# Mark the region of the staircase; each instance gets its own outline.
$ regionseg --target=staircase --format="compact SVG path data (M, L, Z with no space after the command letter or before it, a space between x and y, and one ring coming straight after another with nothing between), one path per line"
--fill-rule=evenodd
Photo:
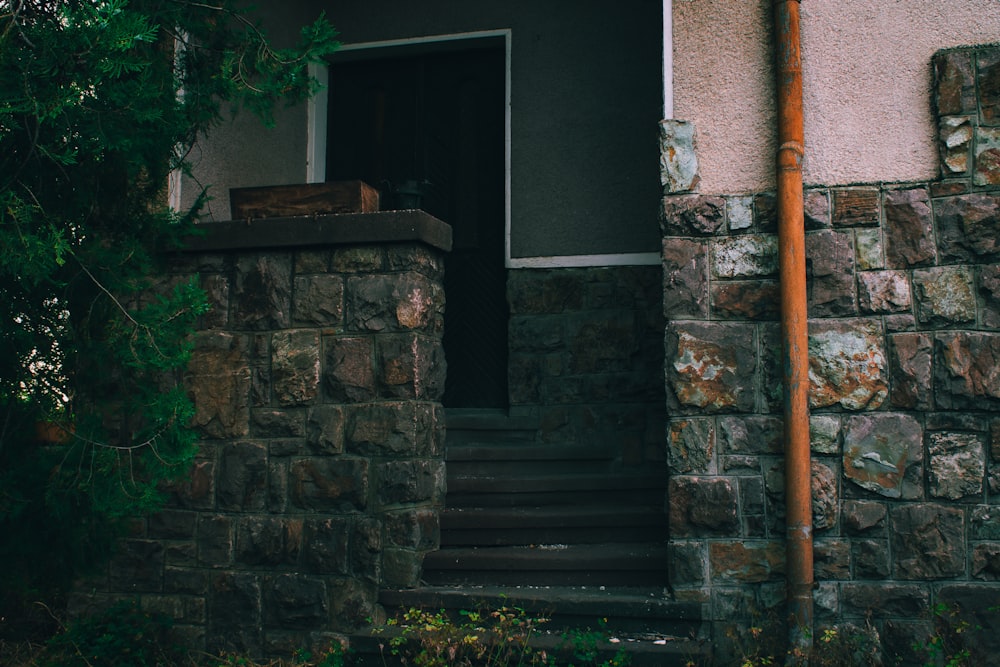
M601 622L611 633L619 633L627 644L607 644L608 655L625 645L634 665L683 665L706 652L694 639L700 626L700 604L673 601L666 593L666 553L665 470L622 468L616 444L547 444L539 442L535 419L510 417L503 411L449 411L447 427L447 497L441 516L441 548L424 557L424 587L408 590L382 591L380 601L390 613L401 608L446 609L456 618L459 610L517 606L532 616L549 618L548 633L532 641L557 643L565 628L594 628Z

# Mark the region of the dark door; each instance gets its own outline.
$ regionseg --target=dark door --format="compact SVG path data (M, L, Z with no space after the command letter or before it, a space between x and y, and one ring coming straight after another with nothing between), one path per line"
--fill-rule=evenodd
M328 180L361 179L381 189L384 208L410 207L392 194L411 183L421 183L425 194L419 207L453 226L454 246L445 263L446 308L444 344L448 367L444 404L448 407L505 407L507 403L507 314L504 257L505 211L505 50L491 42L490 47L331 63L330 71L327 171Z

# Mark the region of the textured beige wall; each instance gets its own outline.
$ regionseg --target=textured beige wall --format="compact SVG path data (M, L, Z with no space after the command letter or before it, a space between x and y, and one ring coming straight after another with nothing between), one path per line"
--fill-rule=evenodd
M939 173L931 117L931 57L938 49L1000 41L1000 3L996 0L801 0L806 156L803 173L807 183L827 185L929 179ZM732 193L773 188L774 122L771 9L772 0L673 0L674 117L694 122L697 130L702 193Z

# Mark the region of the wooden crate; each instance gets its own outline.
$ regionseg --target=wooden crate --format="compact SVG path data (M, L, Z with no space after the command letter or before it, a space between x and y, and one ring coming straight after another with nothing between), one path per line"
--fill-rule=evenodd
M359 180L321 183L239 188L230 189L231 217L236 220L275 217L306 216L326 214L375 212L379 210L379 193L375 188Z

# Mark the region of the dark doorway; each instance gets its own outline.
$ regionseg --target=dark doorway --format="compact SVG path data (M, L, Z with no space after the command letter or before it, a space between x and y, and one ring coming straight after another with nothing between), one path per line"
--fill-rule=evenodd
M423 196L419 207L453 226L454 247L445 262L446 310L444 344L448 365L444 404L448 407L507 407L507 313L504 256L505 220L505 48L502 40L483 39L449 43L449 50L376 56L380 49L343 53L330 66L327 165L327 180L362 179L382 190L383 209L415 207L394 194L412 184L422 184Z

